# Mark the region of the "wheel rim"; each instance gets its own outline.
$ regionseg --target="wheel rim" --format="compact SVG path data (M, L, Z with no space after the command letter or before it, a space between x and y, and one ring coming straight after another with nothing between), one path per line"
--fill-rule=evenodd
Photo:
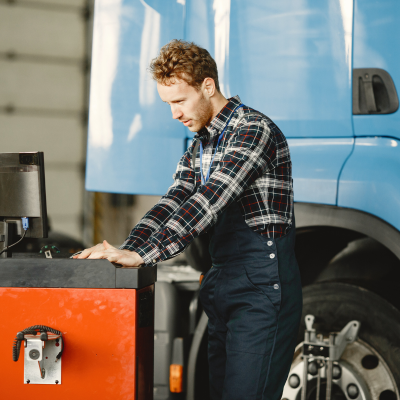
M360 339L348 344L339 361L334 362L335 377L333 379L332 395L331 400L395 400L399 399L399 392L393 376L386 363L376 350ZM283 400L300 400L301 394L304 364L303 365L302 354L303 343L300 343L296 348L288 380L285 385L282 397ZM307 400L316 400L317 375L307 374ZM320 368L321 382L320 400L325 400L325 390L326 380L325 367ZM309 371L315 373L313 369L309 367ZM311 358L310 364L314 362Z

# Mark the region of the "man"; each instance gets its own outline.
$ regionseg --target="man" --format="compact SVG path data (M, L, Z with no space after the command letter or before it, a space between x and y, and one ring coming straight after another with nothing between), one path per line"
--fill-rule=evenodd
M242 104L238 96L227 100L220 91L216 64L208 52L192 43L174 40L161 49L159 56L152 61L150 68L161 99L170 105L173 118L178 120L196 134L192 143L179 162L172 185L165 196L150 210L132 231L119 250L105 242L83 252L78 258L104 258L127 267L151 265L175 256L186 248L197 236L207 231L211 236L209 248L213 266L201 282L200 299L208 318L210 386L211 399L239 400L250 399L280 399L292 360L301 314L302 298L298 267L294 254L294 232L293 197L290 155L286 139L278 128L269 118ZM195 161L195 169L192 164L192 156Z

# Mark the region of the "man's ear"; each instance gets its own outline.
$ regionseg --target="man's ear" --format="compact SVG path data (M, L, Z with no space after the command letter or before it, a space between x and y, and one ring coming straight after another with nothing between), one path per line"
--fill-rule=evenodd
M203 86L203 90L205 91L209 98L213 96L214 96L216 89L214 80L211 78L208 77L204 79L202 86Z

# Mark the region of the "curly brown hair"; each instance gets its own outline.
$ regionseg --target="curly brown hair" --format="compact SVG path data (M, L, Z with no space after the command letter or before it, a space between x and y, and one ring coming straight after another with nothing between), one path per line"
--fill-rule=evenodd
M181 40L174 39L162 47L158 56L150 62L150 71L154 80L164 85L169 85L174 83L176 79L183 80L198 90L203 82L205 78L213 78L216 88L220 92L218 77L217 65L207 50L198 46L194 43Z

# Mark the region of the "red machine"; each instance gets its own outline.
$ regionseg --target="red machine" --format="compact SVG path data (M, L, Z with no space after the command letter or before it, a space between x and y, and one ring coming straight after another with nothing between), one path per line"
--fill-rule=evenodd
M148 400L153 399L154 317L154 283L156 279L156 267L133 269L121 269L104 260L34 259L5 259L0 261L0 301L1 317L0 324L2 335L0 346L3 361L0 365L1 397L14 400L30 398L84 399L116 399ZM17 355L20 346L19 360L15 362Z

